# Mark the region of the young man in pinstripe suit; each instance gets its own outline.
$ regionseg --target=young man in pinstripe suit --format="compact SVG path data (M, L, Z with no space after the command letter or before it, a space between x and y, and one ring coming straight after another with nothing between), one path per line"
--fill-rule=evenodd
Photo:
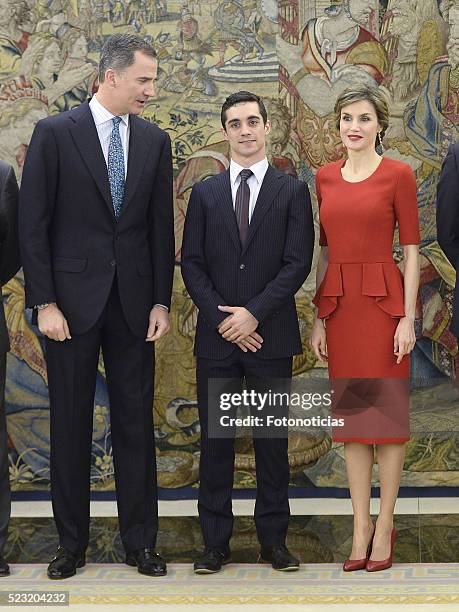
M266 138L271 128L262 99L249 92L239 92L227 98L221 111L222 131L230 146L231 162L228 170L193 187L186 218L182 250L182 273L187 288L199 311L195 344L197 363L197 383L201 430L200 488L198 508L205 546L204 554L195 564L195 573L217 572L229 558L229 545L233 524L231 502L234 462L234 439L231 435L216 439L209 429L209 420L218 408L209 398L208 387L212 379L230 378L240 382L247 380L291 379L293 355L301 353L302 349L294 296L305 280L311 268L314 234L309 192L305 183L277 171L268 162L266 156ZM257 493L255 520L262 556L277 570L296 570L300 564L285 546L289 517L288 486L289 482L288 437L253 436L257 471Z

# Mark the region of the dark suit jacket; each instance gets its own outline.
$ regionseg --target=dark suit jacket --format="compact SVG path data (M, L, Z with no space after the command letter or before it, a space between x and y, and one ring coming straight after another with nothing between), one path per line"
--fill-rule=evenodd
M0 160L0 282L2 286L4 285L16 274L20 267L19 241L18 238L18 187L13 167ZM4 314L3 304L1 302L0 313L0 353L5 353L10 349L9 337Z
M438 242L459 276L459 143L451 146L443 163L437 189L437 236ZM452 332L459 338L459 283L457 279L456 281L452 320L450 326Z
M82 334L89 330L97 321L106 303L116 272L122 308L130 328L138 337L146 337L149 310L156 303L170 306L173 276L174 248L171 147L168 135L156 126L134 115L130 115L130 135L127 178L122 213L117 223L114 215L106 165L89 105L87 101L73 110L38 121L29 146L24 168L20 196L20 237L26 288L26 307L32 307L41 303L56 302L68 320L71 333Z
M219 336L217 327L228 314L218 310L217 305L244 306L259 320L258 331L265 341L256 355L266 358L288 357L302 352L302 348L294 296L308 275L311 267L314 239L314 232L309 192L305 183L279 172L270 166L265 175L254 210L245 247L241 248L237 224L232 201L229 170L193 186L189 202L185 224L182 249L182 274L189 293L199 310L195 343L195 355L211 359L223 359L238 347Z

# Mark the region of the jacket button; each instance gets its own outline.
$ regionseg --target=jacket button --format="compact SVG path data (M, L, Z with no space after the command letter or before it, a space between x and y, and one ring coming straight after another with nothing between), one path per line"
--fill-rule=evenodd
M116 260L114 259L112 260L111 260L109 265L112 267L115 267L116 265Z
M244 270L245 268L245 264L240 264L239 268L241 269L239 270Z

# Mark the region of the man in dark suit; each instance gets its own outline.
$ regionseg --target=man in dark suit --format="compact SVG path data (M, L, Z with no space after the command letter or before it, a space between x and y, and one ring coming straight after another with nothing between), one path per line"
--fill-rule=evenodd
M154 93L157 70L157 57L151 46L135 35L121 34L110 37L102 49L99 68L100 87L94 98L73 110L38 122L28 150L22 181L20 204L20 232L26 288L26 306L37 308L39 329L45 335L50 401L51 451L51 486L54 515L61 543L47 571L51 579L67 578L84 565L89 531L89 485L94 394L100 347L103 353L110 403L111 430L121 538L127 554L125 562L147 575L165 575L166 563L154 550L158 526L155 453L152 417L153 401L154 342L168 331L174 260L171 145L167 133L137 116Z
M437 189L437 238L440 246L456 271L457 279L459 274L459 143L450 146L448 153L443 163ZM459 338L459 283L456 279L455 293L452 318L450 326L451 331Z
M13 168L0 160L0 282L3 287L16 273L20 267L18 231L18 188ZM7 535L11 504L10 495L8 451L6 419L4 402L5 398L6 355L10 348L8 332L5 319L3 305L0 301L0 577L7 576L10 572L9 567L3 556Z
M185 284L199 311L195 342L198 400L201 429L200 486L198 507L205 546L204 554L195 564L195 573L217 572L229 558L229 544L233 523L231 506L234 460L234 440L232 435L216 438L209 429L209 420L218 409L209 398L208 382L212 379L259 380L292 378L292 355L301 353L302 349L294 297L310 271L314 241L314 233L309 193L306 184L275 170L266 160L265 143L270 127L263 101L251 92L239 92L228 97L223 105L221 115L222 131L230 146L231 164L227 171L194 185L188 206L182 248L182 272ZM255 519L262 557L279 570L298 569L299 563L285 546L289 517L288 485L289 481L288 442L286 435L277 437L261 434L253 437L257 469L257 495Z

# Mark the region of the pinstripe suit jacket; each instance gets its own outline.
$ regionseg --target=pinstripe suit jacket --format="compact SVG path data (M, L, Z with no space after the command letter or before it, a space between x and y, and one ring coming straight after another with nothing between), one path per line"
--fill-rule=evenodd
M55 301L63 313L73 334L85 334L98 320L106 304L115 276L125 317L132 332L141 339L146 336L150 311L154 304L170 305L174 264L171 149L169 135L156 126L131 114L128 168L122 212L119 221L115 219L106 164L89 104L85 102L76 108L37 122L27 153L20 192L19 217L19 230L25 281L26 307Z
M451 330L459 339L459 215L459 143L450 146L442 167L437 189L437 240L456 272L456 282L452 317L450 325Z
M314 230L309 192L306 184L282 173L269 166L262 184L251 221L245 247L241 247L231 192L229 170L194 185L189 201L185 224L182 248L182 275L188 291L199 310L195 342L195 354L199 357L218 360L228 357L237 347L220 336L217 327L228 314L218 311L218 305L244 306L258 319L259 325L257 329L265 341L256 355L268 359L287 357L301 353L302 348L294 296L310 272L314 242Z
M18 186L13 168L7 163L0 161L0 286L4 285L16 274L20 267L19 241L18 234ZM0 354L9 351L10 345L3 305L0 299Z

